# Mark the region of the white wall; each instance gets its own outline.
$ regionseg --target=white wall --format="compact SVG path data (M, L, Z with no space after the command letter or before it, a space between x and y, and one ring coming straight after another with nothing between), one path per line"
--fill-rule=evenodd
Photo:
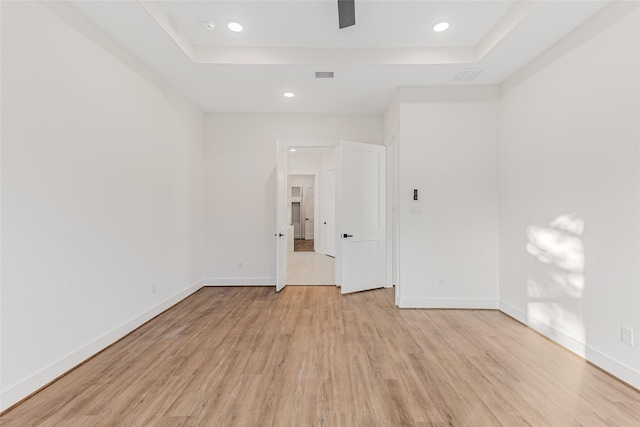
M383 140L382 116L267 114L248 114L212 113L206 115L205 134L206 241L204 269L206 284L275 284L275 194L276 140L289 141L337 141L344 139L381 144ZM237 269L239 260L243 262L243 270Z
M289 179L288 184L290 190L292 186L313 187L314 185L314 175L289 175ZM304 191L303 194L304 197Z
M163 83L65 4L26 2L2 2L2 230L1 371L2 375L0 411L6 408L117 339L202 285L203 185L203 113L170 91Z
M288 170L289 174L310 173L318 173L320 169L320 165L322 149L310 148L298 148L297 151L288 153Z
M500 111L500 193L500 306L502 310L530 325L636 387L640 387L640 179L640 87L638 11L625 12L633 3L613 5L527 67L505 84ZM632 348L621 343L621 325L634 329L637 344Z
M398 154L399 268L400 284L399 307L439 307L496 308L498 295L497 266L498 219L497 214L497 145L498 113L497 90L494 86L478 89L442 88L410 90L412 102L400 102L399 113ZM419 201L413 201L413 189L418 189ZM448 93L443 99L455 99L452 103L440 98Z

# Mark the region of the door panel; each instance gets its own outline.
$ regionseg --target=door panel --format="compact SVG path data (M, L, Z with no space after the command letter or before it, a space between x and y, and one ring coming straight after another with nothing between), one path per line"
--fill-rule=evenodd
M378 258L381 249L379 240L361 240L349 242L345 250L344 257L350 261L345 263L343 277L347 277L352 282L343 287L343 293L380 287L383 285L377 285L379 281L379 270L377 265L372 265L372 261ZM351 286L354 290L348 290ZM376 284L375 286L371 286L371 284Z
M276 241L276 261L277 265L276 276L276 291L279 291L285 287L287 280L287 244L288 238L287 234L288 230L287 197L287 146L278 140L277 144L276 187L276 231L275 235Z
M385 192L386 188L386 170L385 147L346 141L341 141L338 158L337 193L338 197L337 212L338 228L340 237L337 243L337 260L339 280L342 294L383 287L386 279L386 210Z
M343 185L343 193L342 197L344 218L343 223L344 230L353 230L357 229L368 232L379 230L380 226L380 197L379 190L376 185L380 173L379 166L379 153L364 150L346 149L343 153L343 164L350 170L342 173Z
M322 188L324 211L324 220L322 225L324 253L334 257L336 256L336 226L335 217L336 213L335 208L335 200L336 196L335 189L336 170L328 170L324 175L324 184Z

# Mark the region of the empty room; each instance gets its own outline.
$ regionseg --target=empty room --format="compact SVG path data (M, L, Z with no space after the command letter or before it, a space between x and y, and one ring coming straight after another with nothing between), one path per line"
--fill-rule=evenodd
M235 0L231 1L1 1L0 6L0 425L5 426L601 426L638 426L640 421L640 11L638 1Z

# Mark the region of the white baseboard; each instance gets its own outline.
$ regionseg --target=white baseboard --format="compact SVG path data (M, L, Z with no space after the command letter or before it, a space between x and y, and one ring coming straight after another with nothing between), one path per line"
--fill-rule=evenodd
M523 311L508 303L504 301L500 300L499 303L499 310L504 313L524 324L528 325L527 313Z
M548 324L530 316L524 311L502 300L499 303L499 310L535 330L560 345L582 357L594 365L636 388L640 388L640 371L617 361L604 353L557 329Z
M592 347L587 346L586 351L586 360L614 376L629 384L637 389L640 389L640 371L636 370L631 367L616 361L612 359L608 356Z
M532 328L541 334L576 354L581 357L586 358L586 344L566 333L536 318L529 316L527 324Z
M496 299L467 299L445 298L414 298L400 297L398 307L403 308L426 308L449 309L498 309L498 304Z
M204 281L200 280L126 322L49 365L16 384L10 386L0 393L0 412L5 410L80 364L128 334L146 322L200 289L204 286Z
M275 286L276 282L276 277L257 277L239 278L235 277L233 278L207 278L204 280L205 286Z

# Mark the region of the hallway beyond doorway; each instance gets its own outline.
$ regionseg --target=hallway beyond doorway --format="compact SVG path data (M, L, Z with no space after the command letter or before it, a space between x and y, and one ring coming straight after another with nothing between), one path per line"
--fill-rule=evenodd
M335 261L332 257L314 252L289 252L287 262L288 266L287 275L287 285L335 285Z

